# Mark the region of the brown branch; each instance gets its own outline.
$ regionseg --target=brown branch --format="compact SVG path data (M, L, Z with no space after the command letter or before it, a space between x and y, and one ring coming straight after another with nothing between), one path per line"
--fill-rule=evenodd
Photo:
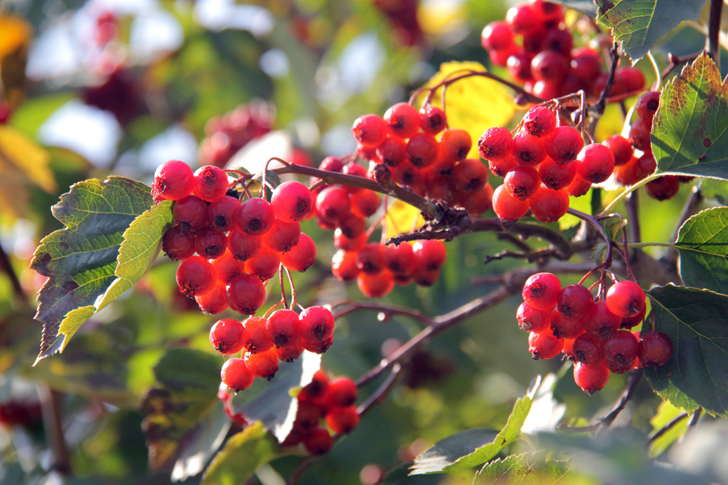
M350 313L361 310L366 310L377 311L383 314L383 317L379 320L383 322L388 320L394 315L403 315L419 321L426 325L432 325L432 320L421 312L417 310L413 310L409 308L391 306L387 305L369 302L352 302L347 301L337 303L331 306L338 306L349 305L347 308L333 313L335 320Z
M357 413L361 416L368 412L374 404L381 403L394 386L400 375L403 367L398 363L393 365L392 370L389 376L371 396L361 405L357 409Z
M551 261L547 263L539 266L532 272L548 272L556 274L584 274L594 268L594 263L589 261L581 263L571 263L559 261ZM504 283L512 274L505 274L503 275L498 275L473 278L470 285L499 285ZM523 271L527 270L524 267Z
M679 57L671 53L668 53L667 58L669 62L668 66L663 70L661 74L661 78L664 79L681 64L684 63L691 62L701 55L704 51L702 50L695 53L681 57Z
M651 444L675 426L688 417L688 412L683 412L671 421L661 428L647 440L647 445Z
M17 302L28 308L29 304L28 296L25 292L13 267L10 259L1 244L0 247L0 269L5 272L10 280Z
M625 207L626 205L628 223L627 228L629 236L629 243L636 243L641 242L641 232L639 222L639 217L638 212L639 206L638 191L634 191L628 195L625 201Z
M703 407L699 407L692 415L688 424L688 428L690 429L694 428L697 424L703 412Z
M601 430L609 427L614 421L632 398L643 374L643 369L635 369L629 377L627 385L625 389L622 393L619 399L612 408L608 414L601 418L593 425L597 433Z
M598 100L593 107L593 111L595 115L593 119L594 124L604 112L612 88L615 82L615 77L616 71L619 61L618 47L616 41L610 50L611 64L606 84L602 91ZM591 133L594 130L590 129Z
M50 468L64 477L70 477L73 475L71 465L70 456L64 435L62 417L62 393L51 389L47 385L38 384L37 389L40 399L43 420L46 437L53 454L53 463Z
M723 4L723 0L710 0L710 7L708 29L708 33L706 41L706 49L707 53L713 60L718 68L720 70L720 45L719 41L721 18Z

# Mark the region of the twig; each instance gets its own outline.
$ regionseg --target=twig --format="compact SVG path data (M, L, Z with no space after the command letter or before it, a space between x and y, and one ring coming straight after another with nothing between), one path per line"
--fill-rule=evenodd
M670 241L676 242L678 237L679 231L682 226L687 220L698 212L698 210L704 199L699 187L695 185L692 190L690 195L684 205L681 214ZM678 250L671 245L665 254L661 259L662 262L672 266L677 262L678 254Z
M392 370L389 376L375 392L361 405L357 409L357 413L361 416L368 412L371 407L375 404L381 403L389 392L394 386L402 370L402 366L398 363L393 365Z
M643 369L635 369L629 377L627 385L620 397L608 414L601 418L593 425L597 433L602 429L608 428L614 421L632 398L643 374Z
M593 268L593 262L575 263L571 263L559 261L551 261L538 267L534 272L541 271L557 274L583 274ZM497 275L473 278L471 281L471 285L475 286L492 285L499 285L504 283L510 275L507 274L505 275Z
M625 203L627 213L628 225L627 227L628 231L628 238L630 243L636 243L641 241L641 234L638 211L639 205L638 192L632 192L627 197Z
M524 252L529 253L533 251L531 247L524 242L518 238L510 234L505 233L501 233L497 235L498 240L502 240L507 242L513 245L517 248Z
M333 313L336 319L353 312L361 310L366 310L377 311L385 315L379 320L383 321L387 321L394 315L404 315L419 321L426 325L430 325L433 323L431 319L419 311L408 308L401 307L397 307L381 304L369 302L352 302L347 301L334 304L333 307L346 305L350 305L347 308Z
M720 70L720 45L719 41L721 18L723 4L723 0L710 0L710 8L708 28L708 33L706 41L706 50L708 54L713 60L718 68Z
M705 51L701 50L701 51L681 57L679 57L671 53L668 53L667 58L669 62L668 66L662 71L661 76L663 80L682 63L691 62L701 55Z
M286 485L294 485L301 477L314 462L318 460L319 456L309 456L298 463L298 464L294 470L291 474L288 481L287 480Z
M694 428L697 424L703 412L703 407L699 407L692 415L688 424L688 429L690 429Z
M25 292L13 267L9 257L2 246L0 244L0 267L7 275L11 282L15 296L18 302L24 306L29 306L28 296Z
M675 426L688 417L688 412L683 412L678 416L661 428L655 433L646 441L648 446L658 439Z
M45 385L38 384L37 389L40 399L42 414L46 436L53 454L53 463L50 468L64 477L70 477L73 475L71 465L70 456L64 435L62 417L62 395L59 391L52 390Z
M596 116L593 117L592 124L589 131L592 132L595 124L604 112L611 90L615 82L615 74L619 61L618 46L616 42L615 42L610 50L611 64L607 80L598 100L593 106L593 112Z

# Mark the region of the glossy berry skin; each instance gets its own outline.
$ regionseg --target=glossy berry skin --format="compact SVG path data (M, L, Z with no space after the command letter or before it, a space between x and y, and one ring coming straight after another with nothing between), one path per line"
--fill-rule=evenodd
M523 3L510 8L507 12L506 16L506 20L512 32L516 34L520 34L525 36L539 33L543 28L541 24L541 18L531 5Z
M406 103L397 103L391 107L385 112L384 119L393 134L403 139L410 138L418 132L420 127L420 118L419 113L416 108Z
M380 273L384 267L384 250L383 246L377 243L368 243L363 248L358 251L356 259L357 268L363 273L372 274Z
M520 83L525 83L533 80L531 72L531 62L534 56L532 54L525 52L519 52L509 56L507 63L507 67L510 75Z
M594 303L590 310L584 317L584 328L587 333L603 340L607 340L619 329L622 319L611 312L604 301L599 301Z
M639 344L639 358L644 366L655 368L665 365L671 359L673 352L673 346L672 341L668 335L662 332L643 332Z
M605 358L605 362L610 371L621 374L627 372L637 356L639 351L639 344L636 338L631 332L624 330L619 330L612 335L603 345Z
M441 268L445 263L447 255L447 250L443 241L439 240L419 240L414 243L412 247L416 263L415 266L420 269L433 271Z
M428 104L420 110L420 126L424 132L433 135L437 134L447 127L447 117L444 111L437 107Z
M350 197L351 213L360 218L365 218L374 215L381 205L380 197L377 193L370 190L362 190Z
M218 280L226 284L232 279L237 276L244 273L244 264L234 258L231 253L228 251L221 256L211 262L216 274Z
M493 209L499 219L507 221L516 221L525 215L529 209L529 202L520 200L515 198L510 195L503 185L501 185L494 190L492 201Z
M376 147L385 139L389 131L387 124L382 118L374 114L367 114L356 119L353 125L352 130L357 141L365 147Z
M276 218L284 222L295 222L303 220L310 214L313 204L311 193L309 189L301 183L296 181L287 181L278 186L272 193L271 202L271 206Z
M599 74L601 70L601 57L598 52L588 47L582 47L572 51L571 56L572 57L571 64L572 72L580 79L587 82L592 82Z
M335 254L332 259L332 274L340 281L353 281L359 274L359 270L356 263L356 252L342 250L340 249Z
M223 319L216 322L212 327L210 331L209 338L211 344L216 351L224 355L228 355L237 353L241 351L243 347L244 326L240 321L232 319Z
M550 310L556 307L558 294L562 290L560 280L556 276L550 273L537 273L528 278L522 290L522 297L532 307L542 310Z
M262 236L264 244L273 250L280 253L284 253L290 250L298 244L301 234L300 224L297 222L285 222L277 218L270 229Z
M566 317L572 318L584 315L594 303L592 294L586 287L580 284L573 284L565 287L560 291L557 297L557 310Z
M298 396L299 402L307 402L321 404L316 407L323 407L323 399L329 384L329 380L326 374L323 370L319 370L314 373L311 382L302 389Z
M315 306L304 309L299 316L299 334L302 343L305 349L315 353L322 353L326 351L331 343L335 323L334 318L330 311L325 307Z
M209 222L208 215L208 206L205 201L195 196L187 196L176 201L174 205L173 212L176 223L186 230L191 230L195 231L207 226Z
M388 271L382 271L378 273L370 274L362 272L357 275L357 286L367 298L380 298L389 294L394 287L395 283L392 273Z
M264 318L251 316L243 322L244 329L243 344L243 349L248 352L253 353L265 352L273 347L273 343L270 338L267 328L267 320Z
M518 309L516 316L518 323L520 329L527 332L534 332L539 333L549 328L551 324L551 311L547 310L540 310L531 306L526 302L522 302Z
M565 215L569 207L569 199L567 193L562 190L554 190L550 188L541 186L534 194L530 202L530 208L535 218L542 222L555 222Z
M325 418L327 426L334 432L338 434L347 434L353 431L359 423L359 415L355 406L349 406L347 407L337 407L333 408L327 413Z
M355 383L348 377L343 376L332 379L329 383L323 398L326 406L330 408L339 407L344 407L353 406L356 402L358 391Z
M376 155L380 163L383 163L390 167L396 167L404 161L406 157L406 141L401 138L392 136L385 139L376 149Z
M639 149L646 153L652 153L650 136L652 120L641 118L633 122L630 128L629 135L629 140L635 149Z
M556 51L570 59L573 45L573 38L572 33L564 29L560 29L550 29L544 37L541 43L541 50L547 50Z
M677 176L664 176L645 184L645 190L650 197L659 201L668 200L678 194L680 184Z
M604 351L603 349L604 341L587 333L584 333L576 337L573 344L572 349L575 361L588 365L598 365L604 358Z
M225 284L219 281L212 290L204 295L195 297L195 300L201 312L206 315L215 315L224 311L229 308L227 301Z
M579 131L570 126L562 126L554 128L546 139L544 145L546 152L551 159L560 164L568 164L576 159L584 145L582 137Z
M232 230L228 236L228 247L229 251L234 258L239 261L246 261L257 255L260 250L262 245L262 241L260 237L250 235L236 228L237 229Z
M279 269L280 263L280 254L273 250L267 247L263 247L254 257L245 262L245 267L246 273L257 277L264 282L276 275Z
M481 190L487 182L489 177L489 173L487 168L480 160L472 159L468 159L460 162L453 169L452 181L453 187L457 192L468 194Z
M292 344L285 347L281 347L276 349L275 350L280 360L285 362L290 363L296 360L302 353L305 350L299 339Z
M215 272L211 264L203 258L199 256L191 256L180 263L176 273L176 280L179 288L182 293L189 297L200 296L209 292L214 288L216 281Z
M269 349L268 351L255 353L255 354L248 352L244 355L244 360L248 369L254 376L266 379L270 381L275 375L279 367L279 359L275 349Z
M228 303L231 309L240 313L250 315L254 314L262 305L265 299L265 287L259 278L255 276L247 274L242 274L232 279L228 284L226 288Z
M646 304L642 309L637 315L630 317L623 318L622 322L620 326L621 328L625 328L629 329L638 325L644 321L646 314Z
M271 341L276 348L285 347L295 343L298 339L298 332L299 318L297 313L291 310L285 309L279 310L272 313L267 320L266 325L266 330Z
M417 261L412 247L413 246L407 243L400 243L398 246L390 245L385 247L384 254L384 259L385 267L391 272L395 274L406 275L413 274L416 269Z
M597 391L601 390L606 384L610 375L610 371L604 364L590 365L586 365L578 362L574 368L574 381L583 391L590 395Z
M194 241L195 251L201 256L208 260L217 258L223 255L227 248L227 238L225 234L210 227L207 227L200 230L195 233Z
M248 369L243 359L237 358L231 358L225 362L221 370L221 379L224 384L228 386L232 391L237 392L241 391L249 387L254 380L254 376Z
M223 196L210 203L207 207L207 219L211 227L222 232L227 232L237 227L234 218L234 216L240 204L237 198L227 196Z
M313 455L318 456L327 453L333 446L333 439L325 428L319 427L312 431L309 435L304 438L303 443L307 451Z
M440 151L439 144L433 136L422 133L417 133L411 137L407 143L406 150L406 158L412 165L420 169L428 167L437 161Z
M354 239L365 233L366 227L366 222L363 218L355 217L353 215L343 220L338 222L338 229L336 230L341 230L341 233L348 238Z
M235 214L235 219L239 229L252 236L260 236L269 231L275 221L275 215L268 201L261 198L253 198L247 200L241 204Z
M516 134L513 139L513 154L516 160L522 165L536 166L546 158L546 154L543 140L533 136L523 131Z
M554 336L564 339L573 339L584 333L583 322L581 318L579 317L568 318L562 315L561 313L554 309L551 315L551 329Z
M560 83L565 79L570 67L570 61L567 57L560 53L555 51L542 51L534 57L531 63L531 72L534 79L541 81L552 83Z
M225 195L228 185L227 176L223 170L215 166L209 165L200 168L194 173L193 186L193 193L198 197L208 202L212 202L217 199Z
M634 175L637 181L642 180L648 176L654 173L657 168L657 164L655 159L652 154L645 154L634 162Z
M583 179L595 184L604 182L609 178L614 170L615 164L615 159L613 153L604 145L594 143L584 147L578 156L577 174Z
M534 360L544 359L544 360L556 357L563 349L564 340L556 337L549 330L539 333L531 332L528 339L529 349Z
M510 27L504 21L494 21L485 26L481 34L481 43L484 49L489 50L502 51L508 49L514 45L514 39Z
M650 91L640 96L636 103L636 110L640 118L648 120L652 120L659 106L660 92Z
M613 135L606 139L603 144L612 151L615 159L615 166L619 166L624 165L632 159L634 152L634 150L630 142L625 138L620 135Z
M576 169L575 164L559 164L551 158L546 158L538 167L539 176L544 185L554 190L559 190L564 189L570 185L574 178L576 173Z
M285 267L292 271L296 271L303 272L315 263L316 257L316 247L314 242L308 235L301 233L298 243L290 250L281 255L281 261Z
M445 129L441 136L440 143L440 154L442 159L456 161L464 160L467 156L472 146L472 140L469 134L466 130L455 128Z
M556 127L556 118L553 111L542 106L537 106L530 109L523 118L524 127L531 136L540 137L545 137L551 134Z
M511 135L508 129L503 127L492 127L484 131L478 141L478 148L480 156L485 159L491 161L495 161L502 160L510 156L512 152L513 140Z
M624 318L637 315L645 305L645 295L642 289L637 283L630 281L620 281L609 288L606 298L606 303L610 311L617 316Z
M328 187L319 193L316 199L316 212L323 220L335 223L349 217L350 211L350 205L349 194L343 189L339 187Z
M191 232L183 230L180 225L176 225L166 231L162 239L162 250L171 260L176 261L187 259L195 253L194 245L194 237Z
M519 200L529 200L539 187L541 182L539 173L535 168L527 166L519 166L505 175L504 185L509 195Z
M155 178L152 190L152 196L157 200L178 200L188 195L192 192L194 175L190 167L182 161L175 160L171 160L164 163L158 167L155 173Z

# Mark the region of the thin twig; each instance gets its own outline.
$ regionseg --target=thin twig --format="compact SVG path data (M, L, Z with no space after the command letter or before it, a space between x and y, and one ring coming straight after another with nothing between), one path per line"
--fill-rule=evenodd
M640 229L638 212L639 206L638 192L632 192L626 197L625 203L627 214L628 224L627 228L628 232L628 238L630 243L636 243L641 241L641 231Z
M706 50L708 54L713 60L718 68L720 70L720 45L719 41L721 18L723 4L723 0L710 0L710 8L708 28L708 33L706 41Z
M667 58L669 62L668 66L662 71L661 76L663 80L682 63L686 63L694 61L698 57L705 51L701 49L701 51L681 57L679 57L671 53L668 53Z
M387 321L394 315L403 315L419 321L426 325L432 325L432 320L419 311L408 308L391 306L387 305L369 302L351 302L347 301L334 304L333 307L347 305L347 308L332 313L336 319L353 312L363 310L377 311L384 315L381 321Z
M699 407L692 415L688 424L688 429L690 429L694 428L697 424L702 415L703 411L703 407Z
M12 285L15 296L18 302L24 306L29 306L28 296L25 292L13 267L9 257L2 246L0 244L0 269L6 273Z
M688 417L688 412L683 412L678 416L661 428L655 433L646 441L648 446L658 439L675 426Z
M389 376L371 396L362 404L357 409L357 413L361 416L368 412L374 404L381 403L394 386L402 370L402 366L398 363L393 365L392 370Z
M53 459L52 469L64 477L73 477L70 456L64 435L62 413L62 393L51 389L47 386L42 384L38 384L37 389L40 399L43 421L47 439L52 451Z
M626 388L622 393L619 399L612 408L608 414L598 420L594 425L597 432L610 426L626 406L633 396L643 374L643 369L636 369L630 374Z

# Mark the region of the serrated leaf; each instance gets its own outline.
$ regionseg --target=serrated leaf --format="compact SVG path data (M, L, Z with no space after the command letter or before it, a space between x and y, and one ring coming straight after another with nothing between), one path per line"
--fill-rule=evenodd
M261 465L269 462L280 453L280 448L273 437L259 421L248 427L243 431L230 438L223 448L214 458L202 477L202 485L237 485L245 483L254 474L256 469Z
M496 483L504 485L513 484L526 485L524 484L544 485L557 483L569 474L575 466L567 461L545 459L544 453L530 452L517 455L510 455L503 459L498 459L484 465L475 475L473 485L483 485Z
M728 294L728 207L719 207L705 210L691 217L680 227L675 245L680 254L680 262L679 267L680 275L686 286L698 288L706 288L724 294Z
M658 172L685 174L724 179L728 179L728 137L725 132L728 128L728 85L722 83L720 72L714 62L706 54L702 54L690 65L686 65L680 74L667 83L662 92L660 99L660 105L654 118L651 138L653 153L658 164Z
M262 379L257 379L252 386L233 397L232 406L236 413L243 413L247 419L261 422L280 442L284 441L292 429L298 407L298 401L294 396L291 391L297 388L306 386L312 381L314 373L321 368L321 355L305 351L300 358L291 363L281 362L275 377L270 383Z
M691 413L701 406L710 414L728 415L728 329L726 313L728 306L728 296L706 290L668 285L657 287L648 292L655 317L655 330L666 333L673 341L673 355L670 361L657 369L645 368L645 373L655 391L663 398ZM645 324L642 331L650 331L650 324Z
M94 179L75 184L52 209L54 216L67 227L52 233L42 240L31 262L31 268L49 278L38 295L39 307L35 318L44 323L41 351L36 362L57 352L62 352L72 336L89 317L129 289L141 278L156 258L164 231L172 222L171 202L167 201L150 209L153 204L149 186L123 177L111 177L104 182Z
M498 453L515 441L530 410L532 402L532 397L526 396L517 400L504 428L494 436L494 432L487 430L471 430L459 433L438 442L433 446L415 458L414 464L411 468L410 475L444 472L456 468L464 468L473 467L493 459Z
M486 129L495 126L505 126L509 123L517 108L513 100L513 95L498 82L482 77L475 76L457 81L448 87L446 93L447 116L449 126L465 129L470 135L473 141L473 145L467 158L478 158L477 141ZM455 77L457 72L463 73L470 71L485 72L486 68L482 64L475 62L461 62L453 61L441 64L438 73L427 82L426 87L435 86L447 77ZM431 101L432 105L442 108L441 93L441 87L435 93Z
M656 43L662 37L685 20L694 20L698 18L706 1L684 0L617 0L613 2L609 0L594 0L598 7L597 12L597 22L612 29L612 34L615 40L621 43L624 50L634 62L642 58Z

